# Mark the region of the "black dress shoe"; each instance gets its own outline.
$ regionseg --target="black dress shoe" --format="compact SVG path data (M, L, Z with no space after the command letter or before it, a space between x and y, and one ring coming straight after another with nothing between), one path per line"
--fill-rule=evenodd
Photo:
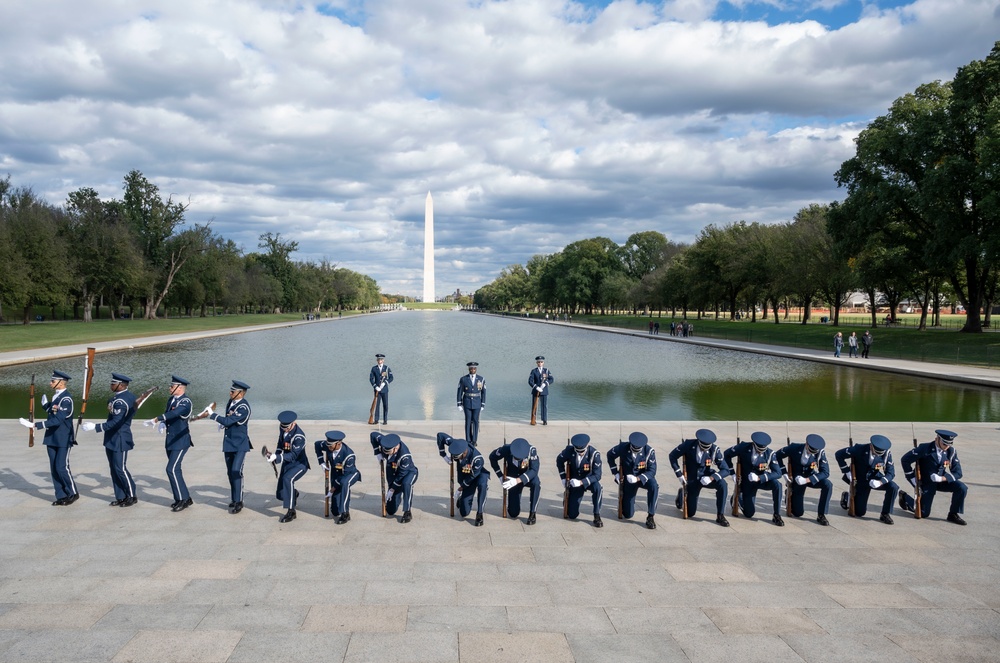
M683 489L680 489L675 500L675 505L678 510L682 510L683 500Z
M600 515L599 514L595 514L593 523L595 528L601 528L603 527L603 523Z
M279 523L286 523L290 522L295 519L296 519L297 515L295 509L289 509L286 514L279 519Z
M716 523L724 527L729 527L730 525L724 514L720 514L717 516Z
M235 507L236 503L237 502L233 501L229 503L228 508L230 510L231 510Z
M405 511L400 521L403 524L408 523L412 521L412 516L411 511Z
M67 503L66 498L59 498L57 499L50 504L53 506L62 506L67 505Z
M382 425L384 426L387 425L387 421L383 420L385 421L382 421Z
M774 514L772 521L776 526L783 527L785 524L780 514Z
M849 509L849 493L845 491L842 494L840 502L842 509L847 510Z
M339 524L345 524L351 520L351 517L348 511L344 513L339 515L334 523Z
M825 514L819 514L816 520L822 526L829 526L829 522Z
M238 514L243 508L243 502L239 501L234 503L230 513L234 514Z
M950 512L948 515L946 520L949 522L964 526L968 523L958 514L954 512Z
M484 522L483 514L481 513L477 513L475 518L474 525L474 526L479 527L483 526Z
M137 498L133 496L123 499L119 505L121 507L129 507L137 503Z
M894 523L893 519L892 519L891 515L887 514L883 514L879 517L881 522L889 525L893 525Z
M543 421L542 424L543 426L547 426L547 421Z
M79 499L79 493L76 493L66 498L64 498L64 504L67 505L73 504L75 502Z
M117 499L109 503L110 506L121 506L122 504L125 500L123 499Z
M182 503L182 500L177 500L170 505L172 510L176 511L178 506Z
M536 515L534 512L530 512L526 522L527 525L532 525L536 524Z
M646 527L651 530L656 529L656 525L654 515L650 514L647 517L645 524Z
M173 507L173 511L176 512L182 511L184 510L193 504L192 498L188 497L187 499L177 503L177 506Z

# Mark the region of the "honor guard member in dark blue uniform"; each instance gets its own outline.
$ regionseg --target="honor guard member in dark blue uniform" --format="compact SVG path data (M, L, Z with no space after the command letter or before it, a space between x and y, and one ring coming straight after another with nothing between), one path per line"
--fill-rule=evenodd
M773 506L772 522L778 526L785 526L780 514L782 492L781 477L783 473L774 451L768 448L772 439L766 432L753 432L750 442L742 442L726 450L723 455L726 461L735 472L738 468L742 470L740 480L740 493L734 496L739 502L739 508L748 519L755 515L757 493L760 489L771 490ZM734 457L740 462L737 466L731 462Z
M454 464L458 487L452 498L458 506L461 517L465 518L471 513L473 500L476 501L476 515L474 523L476 527L483 526L483 514L488 491L489 473L484 467L485 459L479 451L465 440L453 438L444 433L439 432L436 437L440 454L449 465Z
M953 444L957 434L948 430L937 430L935 441L919 445L902 456L901 461L906 479L916 488L918 487L915 467L919 467L920 474L921 518L927 518L930 514L936 491L951 492L951 504L947 521L961 525L966 525L966 521L960 516L964 511L964 503L967 492L967 486L962 480L962 467ZM907 511L914 512L916 503L914 498L903 492L899 492L900 507Z
M730 527L724 514L724 510L728 494L728 485L725 478L731 474L731 470L723 456L722 452L715 443L717 438L715 433L708 429L698 429L695 439L685 440L669 454L669 461L682 485L686 483L688 501L687 505L688 517L696 515L698 498L703 487L711 487L716 491L717 523L724 527ZM682 509L683 489L675 501L678 508ZM687 480L679 464L682 457L687 471Z
M825 527L829 525L827 515L834 485L829 478L830 472L829 465L825 452L825 440L817 434L808 434L805 444L791 443L776 452L776 458L789 482L789 495L792 516L798 518L804 514L804 495L807 488L820 489L820 496L817 512L817 522ZM785 463L786 458L790 468Z
M340 431L328 431L325 435L325 440L315 441L315 450L320 467L330 473L330 492L327 497L331 498L331 512L335 519L335 524L344 524L350 521L351 486L363 479L356 465L356 457L354 451L343 441L345 434Z
M529 486L529 515L525 524L532 525L536 524L536 509L540 497L539 460L536 448L523 438L516 438L509 444L502 445L489 454L489 459L493 470L502 482L502 489L507 491L507 515L511 518L517 518L521 509L521 498L524 487ZM501 470L501 459L505 467Z
M189 449L193 444L189 428L189 420L192 414L193 406L191 399L186 395L186 389L190 382L173 374L169 390L170 396L163 414L144 422L145 426L157 426L159 433L166 432L165 447L168 461L166 471L175 502L170 506L174 512L182 511L193 504L182 471L182 462Z
M403 513L399 523L409 523L412 519L413 486L418 479L418 471L408 448L398 435L371 432L371 441L376 459L380 461L384 460L387 486L386 497L386 515L394 515L400 507L400 501Z
M279 464L281 467L277 482L276 498L282 501L286 514L280 518L279 522L284 523L290 522L296 518L296 506L299 493L295 488L295 484L310 468L306 446L306 436L297 423L297 414L293 411L281 411L278 416L280 430L278 442L275 449L268 458L269 462Z
M113 506L128 507L137 503L135 482L127 468L128 453L134 446L131 425L135 412L135 396L128 391L131 378L117 373L112 373L111 387L112 395L108 401L108 419L99 425L88 422L83 423L83 430L104 433L104 444L114 488L115 500L109 504Z
M230 513L237 514L243 509L243 469L246 453L253 448L248 432L248 423L252 414L250 404L244 399L249 386L243 382L234 380L230 389L230 396L224 415L214 412L210 405L207 409L211 419L215 421L224 432L223 449L231 491Z
M477 443L481 410L485 408L486 400L486 389L485 380L477 374L478 362L467 362L468 374L462 377L459 382L457 392L457 404L459 408L464 409L465 419L465 432L467 441L475 447Z
M388 394L389 390L388 386L393 380L393 376L390 368L384 364L385 354L375 354L377 363L371 368L370 375L370 382L374 390L374 397L376 402L374 413L374 420L378 422L380 409L382 414L382 425L387 424L388 402Z
M855 488L854 517L861 517L866 514L868 499L872 490L876 490L885 492L880 519L885 524L893 525L892 512L899 489L894 481L895 469L890 449L891 441L883 435L872 435L869 445L854 445L839 450L834 454L843 474L844 481L851 484L851 461L853 460L857 474ZM849 504L849 493L843 492L841 506L847 511Z
M529 374L528 383L532 390L532 413L531 424L535 425L536 414L541 419L542 425L547 425L547 399L549 392L549 386L555 381L552 373L544 366L545 356L535 356L536 366Z
M50 387L54 390L51 402L44 393L40 402L47 415L44 421L31 422L21 417L18 421L26 427L45 431L43 444L47 449L50 465L50 471L56 498L51 505L58 506L69 505L79 499L79 494L71 473L69 458L71 447L77 445L73 427L74 402L67 389L67 383L71 378L67 373L55 370L50 380Z
M556 458L556 463L563 487L569 490L567 509L567 518L572 519L578 518L583 497L588 490L592 493L593 518L594 526L599 528L604 526L600 515L603 491L600 481L602 474L602 462L600 452L590 445L590 436L582 433L572 436L570 442Z
M654 515L656 511L659 488L655 477L657 465L655 450L649 446L647 436L640 432L632 432L627 441L621 442L607 452L608 463L616 484L621 485L622 495L622 518L630 518L634 515L636 497L640 488L646 489L647 509L646 527L651 530L656 528Z

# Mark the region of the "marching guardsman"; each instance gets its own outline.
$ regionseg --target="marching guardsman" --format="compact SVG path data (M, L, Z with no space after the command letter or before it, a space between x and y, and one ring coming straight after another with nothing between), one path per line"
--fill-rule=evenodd
M728 494L728 485L725 478L732 473L720 449L716 444L717 435L709 429L698 429L694 439L685 440L669 454L669 461L682 486L675 503L679 509L683 509L684 487L687 493L687 508L688 518L696 515L698 498L702 489L712 487L716 491L717 523L724 527L729 527L729 523L724 514L724 510ZM685 464L686 477L678 462L682 457Z
M533 526L536 522L536 509L540 497L539 460L536 448L523 438L516 438L509 444L502 445L490 453L489 458L492 469L502 481L502 487L507 493L507 515L511 518L517 518L521 509L521 498L524 487L529 486L529 513L526 524ZM505 465L501 469L501 459Z
M804 444L791 443L776 452L776 459L790 483L789 490L790 510L793 517L801 517L804 512L804 496L807 488L820 489L820 498L818 504L817 522L824 527L830 525L827 516L833 489L833 485L829 478L830 472L829 465L825 452L826 441L818 434L808 434ZM786 467L785 458L791 467Z
M549 392L549 387L554 381L553 374L544 366L545 356L535 356L536 367L529 374L528 383L532 390L531 426L536 424L536 416L541 419L542 425L547 425L547 399Z
M587 491L592 492L593 518L594 528L604 527L600 513L602 505L602 486L600 481L602 473L602 465L601 454L590 443L589 435L580 433L572 436L570 442L556 458L556 463L563 487L568 490L567 518L575 519L579 516L582 499Z
M742 442L726 450L723 455L728 464L741 471L739 494L735 495L740 511L748 518L755 516L757 492L761 489L771 490L773 506L772 522L779 527L785 525L780 513L782 502L782 487L780 479L783 473L774 451L768 448L771 442L771 436L764 432L753 432L750 442ZM735 457L739 460L738 465L734 466L731 460Z
M648 443L648 437L640 432L632 432L627 441L620 442L607 452L608 463L616 484L620 485L622 504L622 518L630 518L634 515L636 497L640 488L646 490L647 508L646 528L656 529L655 515L658 499L658 483L655 477L657 465L655 451Z
M278 416L280 431L277 445L274 451L268 456L267 461L282 466L277 480L276 499L282 500L283 507L287 513L279 519L279 523L289 523L297 517L296 506L299 493L295 488L295 484L310 468L306 446L306 436L297 423L297 414L293 411L281 411Z
M478 362L467 362L468 374L462 377L459 382L457 392L457 406L464 410L466 439L473 447L477 445L481 409L485 409L486 399L486 391L485 380L477 374Z
M21 417L19 421L24 427L45 430L43 443L47 448L50 465L50 470L56 498L51 505L60 506L72 504L80 498L72 474L69 462L70 447L77 445L73 427L74 401L67 388L67 384L71 377L65 372L54 370L49 382L54 394L50 402L44 393L40 402L47 415L44 421L31 422Z
M166 471L174 499L171 509L175 512L182 511L193 504L182 471L182 462L190 447L194 447L189 428L189 420L192 414L193 406L191 399L185 394L189 381L172 374L169 391L170 396L164 413L145 422L145 426L157 426L160 433L166 432L165 448L168 461Z
M385 363L385 354L375 354L377 364L372 367L370 373L370 382L374 390L374 401L375 401L373 418L376 423L379 418L381 408L382 424L387 424L388 400L389 385L393 380L393 375L391 370Z
M449 465L454 465L458 486L452 498L458 506L462 518L467 517L471 512L474 498L476 503L476 514L474 524L477 528L482 526L484 518L483 514L488 492L489 472L484 469L484 458L479 451L465 440L453 438L444 433L437 433L439 453Z
M248 433L248 423L252 413L250 405L244 396L250 387L245 382L234 380L231 386L225 415L215 412L211 404L206 409L209 417L213 420L224 430L223 449L229 482L231 489L231 501L229 505L229 513L238 514L243 508L243 470L246 453L253 448Z
M921 518L928 518L936 492L940 491L951 493L951 505L946 521L965 526L967 522L960 516L964 511L964 503L967 492L967 486L962 480L962 467L953 444L957 434L950 430L936 430L936 436L934 441L917 446L902 456L901 461L906 479L920 492ZM907 511L914 512L917 504L913 497L902 491L899 496L900 507ZM917 477L918 469L920 480L918 484Z
M885 492L880 519L885 524L893 525L892 511L899 489L894 481L895 471L890 449L891 441L883 435L872 435L869 445L858 444L838 450L835 455L844 479L849 485L855 480L855 488L854 517L861 517L866 514L868 499L872 490L876 490ZM849 503L849 492L844 492L841 499L841 506L847 511ZM853 459L857 476L851 476L851 463Z
M403 513L399 523L409 523L412 519L413 486L418 478L418 471L408 448L398 435L372 432L370 437L376 459L380 461L384 460L387 486L385 502L387 515L394 515L401 506Z
M130 377L113 372L110 387L112 394L108 401L108 418L104 423L96 424L85 422L81 425L85 431L95 431L104 434L104 442L116 499L110 503L111 506L129 507L137 502L134 480L127 468L128 452L135 447L131 429L131 423L136 411L136 397L129 391Z
M345 435L342 431L328 431L325 435L325 440L315 441L315 450L320 467L329 472L330 484L328 496L331 500L331 512L335 519L335 524L344 524L350 521L351 486L362 479L360 471L356 468L356 457L352 449L343 442Z

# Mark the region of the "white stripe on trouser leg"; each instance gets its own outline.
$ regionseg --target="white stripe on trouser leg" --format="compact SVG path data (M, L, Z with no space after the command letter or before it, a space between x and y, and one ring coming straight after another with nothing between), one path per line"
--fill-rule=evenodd
M403 490L403 511L406 512L411 510L412 496L413 490L413 486L418 476L414 475L411 479L409 485L409 490Z
M306 469L304 468L293 476L290 481L289 504L291 505L287 508L294 509L296 505L295 492L295 484L298 479L305 473Z
M242 461L239 469L240 485L240 489L239 502L243 502L244 492L244 478L243 469L245 462L246 456L245 452L242 457Z
M124 477L129 497L134 497L133 484L131 476L126 467L128 451L127 450L122 452L122 457L121 472Z
M65 467L66 475L68 476L72 491L71 495L78 493L72 474L69 463L69 457L70 449L66 447L65 462Z
M170 480L171 486L175 499L179 501L182 499L180 488L180 482L177 473L177 469L185 452L181 451L178 455L168 467L168 476Z

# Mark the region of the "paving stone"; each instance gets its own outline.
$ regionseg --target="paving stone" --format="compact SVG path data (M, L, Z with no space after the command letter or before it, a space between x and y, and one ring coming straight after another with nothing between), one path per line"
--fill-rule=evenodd
M889 635L890 639L923 663L977 663L997 660L1000 649L1000 641L996 637L969 635L959 637L938 633L928 636L909 636Z
M512 633L461 633L459 638L460 662L465 663L548 663L573 662L574 658L565 635L552 633L538 633L519 631Z
M116 606L108 612L94 625L93 629L127 630L131 631L163 629L174 630L192 630L198 626L211 609L212 605L174 604L123 604Z
M205 663L226 663L243 635L243 630L207 630L203 631L173 630L141 630L111 659L115 663L129 663L133 661L142 661L150 663L187 663L194 661Z
M424 631L472 632L493 631L508 632L512 631L508 618L508 609L503 606L409 606L405 629L409 632Z
M554 610L550 607L533 607L507 606L507 612L512 631L540 631L570 634L614 634L615 629L604 608L575 606L570 610Z
M819 608L803 608L804 613L829 634L849 638L855 635L880 635L889 633L912 634L927 634L927 629L913 619L921 609L885 608L844 608L839 606L834 608L825 607Z
M843 583L841 584L819 584L818 588L840 604L848 608L883 607L926 607L931 604L921 596L898 584L861 584Z
M260 625L263 630L268 632L275 631L299 630L311 608L301 605L290 605L286 602L270 602L265 604L215 604L197 626L197 630L213 630L217 631L240 630L253 631L248 625Z
M664 565L665 569L679 582L752 582L759 581L758 577L744 565L724 563L699 563L672 562Z
M29 630L52 629L88 629L112 609L113 605L109 604L59 604L31 603L16 605L0 614L0 629L25 629Z
M352 634L343 663L367 663L373 661L392 661L396 663L453 663L459 659L459 634L440 631L427 631L423 632L391 633L376 633L356 632Z
M302 627L302 631L329 632L341 632L400 633L407 629L407 605L362 605L324 604L310 606ZM434 610L442 609L436 606Z
M351 637L349 633L303 632L288 632L266 628L256 632L246 632L226 663L280 663L286 661L340 661L344 659Z
M751 635L732 635L725 638L704 638L688 633L678 633L673 636L686 656L692 661L703 663L731 663L732 661L801 663L802 659L786 642L776 635L755 634Z
M135 636L135 632L127 630L118 631L72 630L48 629L50 630L29 631L25 630L9 631L16 636L2 652L4 663L65 663L69 661L76 663L103 663L112 660L118 651Z
M577 634L570 633L566 636L576 663L603 663L607 661L618 663L647 663L654 659L662 662L685 661L689 660L675 640L670 635L627 635Z
M693 607L675 608L648 607L644 608L604 608L618 634L629 635L658 634L680 632L698 632L707 637L717 637L721 634L718 628L701 608Z
M712 620L722 633L727 635L740 634L752 634L764 632L780 635L795 634L823 634L823 630L801 610L785 608L771 608L750 607L746 608L707 608L703 611Z
M826 663L830 661L841 663L866 663L873 660L895 661L901 663L917 663L918 659L885 636L875 634L847 637L822 634L786 634L781 637L796 653L809 663Z
M232 579L239 578L250 564L246 561L196 560L187 559L165 561L152 575L153 578L164 579Z

